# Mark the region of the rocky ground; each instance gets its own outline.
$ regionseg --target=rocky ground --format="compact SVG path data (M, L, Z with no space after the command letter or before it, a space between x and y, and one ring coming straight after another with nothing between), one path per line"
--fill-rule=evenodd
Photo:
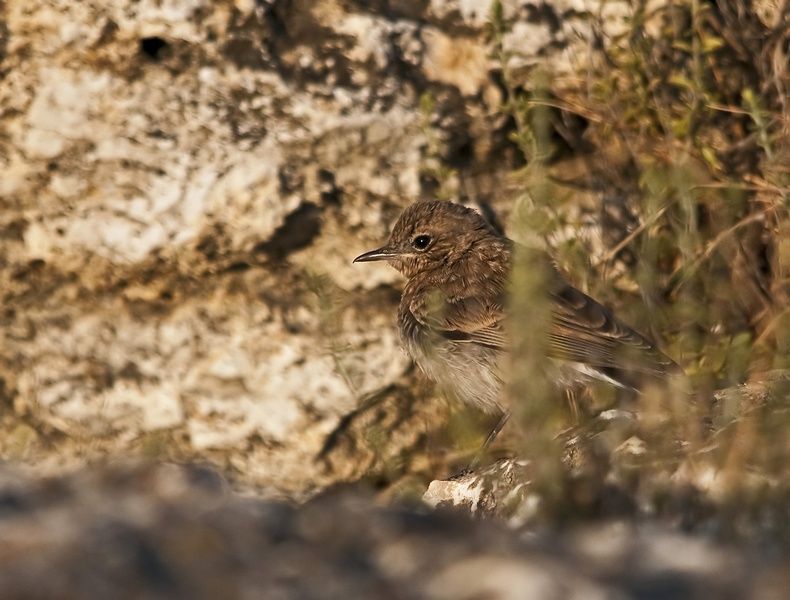
M221 478L209 469L167 466L102 469L57 479L32 481L5 469L0 480L2 540L0 587L8 598L72 597L169 598L399 598L464 599L482 598L751 598L764 600L784 597L788 579L787 562L767 560L747 551L719 547L669 529L614 520L580 528L562 534L521 536L493 522L476 522L457 514L405 506L377 507L368 496L348 492L319 496L296 509L293 505L229 495Z

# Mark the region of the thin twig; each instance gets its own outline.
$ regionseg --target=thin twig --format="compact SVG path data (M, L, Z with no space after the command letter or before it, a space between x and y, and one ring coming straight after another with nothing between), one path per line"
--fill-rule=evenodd
M581 107L568 105L564 103L541 100L528 100L527 105L545 106L555 108L581 116L595 123L603 123L605 119L588 111Z
M664 206L656 212L653 216L642 223L637 227L622 240L593 266L598 267L610 261L615 257L648 227L654 224L666 211L669 206Z
M775 330L782 318L790 312L790 307L785 307L779 311L763 329L759 336L755 340L753 345L756 346L763 342L765 338L766 338Z
M705 107L710 109L715 110L737 114L748 115L752 114L750 112L740 108L713 103L706 103Z
M725 183L720 183L700 184L691 186L690 190L701 189L736 189L748 191L771 192L781 195L790 192L790 188L780 188L769 184L761 185L754 185L731 183L723 182Z
M703 262L709 258L720 244L728 237L737 230L754 222L763 221L769 211L776 210L777 206L772 206L743 218L737 223L721 232L710 242L702 253L696 257L686 269L683 275L672 288L672 294L677 293L680 288L686 283ZM671 279L677 278L683 266L676 269L671 275Z

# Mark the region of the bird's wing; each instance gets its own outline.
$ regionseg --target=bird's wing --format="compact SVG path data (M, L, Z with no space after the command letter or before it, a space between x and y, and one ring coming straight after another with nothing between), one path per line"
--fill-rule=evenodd
M679 368L676 364L655 347L649 340L618 320L610 310L569 284L558 273L553 272L550 279L548 294L551 304L552 319L548 334L548 352L551 357L584 364L611 372L660 376ZM446 298L433 302L417 302L410 309L418 321L443 338L462 343L470 343L507 351L510 345L504 324L505 314L505 291L486 301L476 297Z
M503 324L504 312L503 306L504 294L502 297L487 301L473 296L463 297L439 298L434 301L420 301L412 303L410 310L415 319L431 331L446 339L466 343L472 343L496 349L504 349L509 347Z
M549 294L552 301L552 325L549 332L549 341L551 352L555 357L585 364L604 369L660 376L678 368L676 364L655 347L649 340L618 320L610 310L558 277L553 281Z

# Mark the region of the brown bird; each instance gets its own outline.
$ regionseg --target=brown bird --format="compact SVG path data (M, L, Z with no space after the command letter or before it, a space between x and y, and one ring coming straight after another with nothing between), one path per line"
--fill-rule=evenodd
M502 359L509 346L505 325L506 287L512 266L514 243L500 234L473 209L442 201L420 201L406 209L396 223L386 245L354 258L354 262L386 261L407 278L398 313L398 323L403 343L419 367L450 396L488 412L505 415L493 435L504 425L508 412L502 405ZM535 266L546 270L547 291L551 307L551 323L548 333L548 356L560 366L560 383L566 386L595 379L604 380L616 386L638 390L646 380L660 378L679 368L649 340L618 320L611 311L564 280L547 259L545 265Z

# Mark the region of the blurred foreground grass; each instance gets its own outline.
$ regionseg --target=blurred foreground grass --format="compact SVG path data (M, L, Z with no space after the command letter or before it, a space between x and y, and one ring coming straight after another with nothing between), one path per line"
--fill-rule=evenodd
M510 157L518 157L497 205L512 205L506 233L525 246L513 275L511 300L516 330L510 394L519 400L514 426L505 431L498 444L530 461L531 486L541 493L540 517L555 522L605 516L625 502L635 514L662 517L688 529L790 546L790 280L790 96L790 7L777 8L770 19L751 2L712 3L692 0L660 4L634 3L627 26L619 36L605 38L601 27L594 54L576 78L557 78L543 67L524 67L507 52L503 42L511 27L498 0L492 3L489 32L503 98L498 115L509 130ZM614 310L622 320L652 338L687 374L623 407L613 389L598 385L583 395L587 419L575 419L546 377L544 346L536 333L546 326L548 308L529 252L548 247L573 283ZM369 478L388 497L421 495L428 481L457 472L480 445L487 429L470 410L452 407L444 432L428 432L416 456L391 456ZM426 92L419 107L425 113L426 177L434 182L434 197L462 201L465 194L457 168L439 150L439 131L431 132L432 97ZM415 398L431 395L419 388Z
M602 40L602 57L589 66L584 79L556 81L544 69L515 69L501 42L508 29L499 2L493 3L490 33L499 58L506 99L502 108L515 124L510 138L523 154L524 166L512 175L519 192L510 228L515 237L551 246L562 268L587 292L614 308L624 320L654 338L686 371L689 381L650 391L638 400L638 422L623 426L583 425L564 438L585 445L592 459L568 474L555 468L562 449L555 436L567 416L547 385L540 385L542 352L535 351L535 327L541 307L540 282L533 281L528 259L516 265L513 302L526 343L517 346L515 387L524 407L522 449L535 463L554 516L573 514L572 479L591 475L624 488L649 512L667 512L687 526L740 534L763 533L784 544L790 543L790 380L774 371L790 368L790 219L790 105L788 8L773 25L764 23L749 2L715 3L689 1L668 3L648 11L647 2L635 3L628 29L619 38ZM746 382L766 382L758 391L713 393Z

